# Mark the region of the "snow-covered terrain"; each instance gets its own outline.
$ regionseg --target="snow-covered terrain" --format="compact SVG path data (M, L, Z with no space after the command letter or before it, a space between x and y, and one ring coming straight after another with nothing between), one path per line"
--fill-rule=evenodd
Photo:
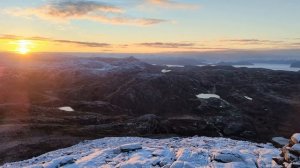
M53 168L60 167L69 168L92 167L111 168L115 167L126 168L144 168L157 167L184 168L203 167L212 168L223 167L238 168L255 167L264 168L277 167L276 163L271 159L281 154L279 150L270 144L260 144L244 141L240 141L223 138L195 137L185 138L154 139L131 137L116 137L114 138L106 138L90 141L86 141L71 147L47 153L38 157L19 162L4 164L1 168L13 168L17 167L36 168Z

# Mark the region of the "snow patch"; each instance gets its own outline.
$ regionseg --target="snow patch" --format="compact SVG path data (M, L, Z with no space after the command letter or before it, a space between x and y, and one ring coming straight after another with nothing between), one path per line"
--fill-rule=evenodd
M162 69L161 72L163 73L167 73L172 71L173 70Z
M186 66L181 65L165 65L168 67L175 67L182 68Z
M201 93L201 94L196 95L196 97L202 99L206 99L215 98L220 99L220 96L215 94L205 94Z
M62 107L57 108L62 111L66 111L69 112L76 111L71 107L66 106Z
M246 96L243 97L251 101L253 100L253 98Z

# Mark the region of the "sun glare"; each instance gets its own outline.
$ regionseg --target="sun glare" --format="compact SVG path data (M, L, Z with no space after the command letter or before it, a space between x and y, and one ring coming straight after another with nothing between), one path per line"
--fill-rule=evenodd
M29 53L30 51L30 45L32 45L32 42L27 40L19 40L17 43L17 49L16 51L20 54L24 55Z

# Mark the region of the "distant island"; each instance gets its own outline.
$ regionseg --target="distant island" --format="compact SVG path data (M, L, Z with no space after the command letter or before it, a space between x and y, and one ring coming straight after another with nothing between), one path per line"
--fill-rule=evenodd
M229 66L240 65L255 65L251 62L247 61L237 61L235 62L220 62L216 65L225 65Z
M296 61L296 62L291 63L291 67L294 68L300 68L300 61Z

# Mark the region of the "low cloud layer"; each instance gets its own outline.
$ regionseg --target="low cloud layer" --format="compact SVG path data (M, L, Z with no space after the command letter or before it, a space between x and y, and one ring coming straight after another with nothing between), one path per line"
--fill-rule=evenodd
M138 45L140 46L152 48L172 49L176 49L193 50L226 50L230 48L222 47L213 47L205 46L194 43L170 43L158 42L154 42L152 43L139 43Z
M158 42L154 42L152 43L139 43L138 45L147 47L162 48L176 48L189 47L193 47L196 45L192 43L166 43Z
M227 39L225 40L220 40L223 42L233 43L238 44L253 45L260 45L265 44L269 45L280 44L284 43L284 41L275 41L271 40L255 39Z
M113 44L108 43L79 41L74 40L58 39L37 36L31 37L18 36L14 35L6 34L2 34L4 35L0 35L0 40L9 40L13 41L20 40L26 40L37 41L48 42L56 44L69 44L74 46L78 46L78 48L83 47L88 47L85 49L93 49L97 50L99 49L107 51L111 51L111 52L120 50L143 49L147 48L152 50L155 49L155 51L194 51L215 50L232 50L239 49L262 48L269 47L275 48L296 49L300 47L300 43L296 41L295 42L281 41L264 40L256 39L233 39L221 40L222 44L218 44L219 41L196 42L153 42L135 43Z
M99 48L106 47L110 47L111 45L112 44L105 43L89 42L77 41L67 40L55 39L44 37L27 37L12 35L2 35L1 37L0 35L0 40L21 40L23 39L37 41L43 41L59 43L70 44L79 45L77 46L92 47L101 47Z
M79 20L87 20L105 23L112 24L138 25L143 25L141 26L157 24L167 21L163 19L151 18L142 18L130 17L126 15L126 11L120 7L105 3L96 1L86 0L88 1L80 0L61 0L59 1L52 1L42 6L34 8L17 8L6 10L6 12L12 15L19 16L28 16L26 17L34 16L41 19L48 20L58 21Z

